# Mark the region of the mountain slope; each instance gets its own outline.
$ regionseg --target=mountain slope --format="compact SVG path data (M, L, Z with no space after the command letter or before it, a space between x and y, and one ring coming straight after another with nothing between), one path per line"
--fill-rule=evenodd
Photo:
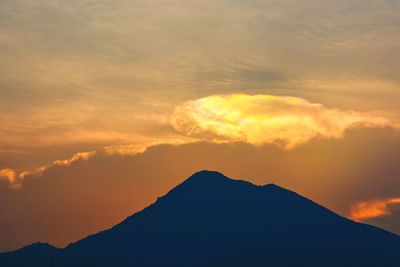
M400 237L377 228L353 222L336 214L297 194L274 185L257 186L244 181L232 180L217 172L203 171L195 174L144 210L129 217L109 230L87 237L51 255L54 266L272 266L276 267L281 266L400 266ZM30 258L21 255L19 251L7 255L13 255L17 258ZM0 255L0 267L2 262L4 256Z
M9 252L0 254L0 266L45 266L53 266L56 255L59 253L59 249L52 246L46 243L37 242L39 243L32 244L22 248L14 252Z

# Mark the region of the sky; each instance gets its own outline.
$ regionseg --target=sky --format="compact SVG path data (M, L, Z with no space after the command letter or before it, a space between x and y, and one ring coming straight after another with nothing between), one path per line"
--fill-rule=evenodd
M400 235L400 78L400 2L393 0L336 1L294 0L167 0L1 0L0 8L0 251L12 250L40 240L62 247L85 236L110 227L150 204L193 173L203 169L217 170L233 178L244 179L257 184L275 183L299 193L348 218L376 225Z

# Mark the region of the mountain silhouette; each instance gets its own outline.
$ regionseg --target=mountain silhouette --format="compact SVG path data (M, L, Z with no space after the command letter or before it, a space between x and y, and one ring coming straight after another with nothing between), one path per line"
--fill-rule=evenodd
M108 230L89 236L60 250L43 243L34 244L14 252L0 254L0 266L43 266L87 267L96 266L118 267L123 266L261 266L282 267L292 266L351 267L356 266L369 267L400 267L400 237L396 235L372 226L351 221L293 192L273 184L257 186L245 181L230 179L217 172L202 171L193 175L153 204Z

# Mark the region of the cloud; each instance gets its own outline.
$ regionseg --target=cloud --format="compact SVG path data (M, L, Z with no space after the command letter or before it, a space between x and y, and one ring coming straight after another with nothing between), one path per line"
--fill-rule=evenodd
M5 180L9 183L11 187L15 186L16 177L16 173L15 170L11 169L3 169L1 170L0 171L0 180Z
M307 0L299 5L298 1L202 1L113 1L45 1L1 0L0 36L2 65L0 71L0 146L5 149L24 152L26 156L0 151L0 168L23 169L27 166L38 166L77 151L97 150L101 146L117 146L170 134L168 126L164 121L173 107L183 101L200 98L207 95L239 92L294 95L343 109L399 111L399 59L398 46L400 5L391 1L377 1L359 2L340 0L330 4ZM49 150L56 155L48 156ZM61 155L60 150L69 150Z
M57 160L53 162L53 165L58 166L68 166L72 164L74 162L81 160L87 160L95 155L97 153L94 151L90 151L92 152L81 152L77 153L70 158L65 160Z
M230 95L214 95L187 102L177 105L169 121L174 129L180 132L160 137L138 139L136 143L126 144L113 144L88 152L79 152L67 159L53 161L49 164L43 165L32 170L24 170L14 177L8 174L10 184L21 186L22 181L29 176L40 176L49 169L58 166L68 166L77 161L87 160L97 154L108 155L133 155L144 152L149 148L159 145L179 145L204 141L209 141L217 143L238 142L244 142L253 145L276 144L287 149L293 148L299 145L304 144L317 137L341 139L347 129L355 126L372 127L397 126L384 116L371 113L365 113L329 108L321 104L311 102L299 97L285 96L232 94ZM9 169L15 174L15 170Z
M167 145L165 144L173 145L177 145L184 144L192 142L194 142L197 140L191 140L188 138L172 138L170 139L164 139L156 140L140 143L131 144L125 145L113 145L104 147L102 152L107 155L132 155L139 154L144 152L151 147L159 145Z
M352 206L349 217L356 221L363 221L379 217L388 216L392 214L391 206L394 204L400 204L400 198L389 198L387 199L371 200L357 203Z
M89 159L96 155L96 151L92 151L88 152L79 152L75 154L71 157L67 159L61 160L56 160L49 164L38 167L33 170L26 170L22 171L18 174L16 170L12 169L6 169L0 170L0 179L7 179L9 184L12 189L20 189L24 180L28 177L33 176L41 176L45 172L54 167L59 166L69 166L74 163L78 161L84 161Z
M316 137L333 138L341 138L347 129L354 126L375 127L394 126L388 118L370 113L363 113L350 110L346 111L327 107L321 104L313 103L301 98L288 96L232 94L230 95L214 95L187 102L177 107L172 117L172 123L175 129L184 135L223 142L245 142L256 145L275 143L280 144L286 148L291 148L307 142Z
M6 179L12 189L20 189L24 180L29 177L36 176L42 176L47 171L55 167L67 167L78 161L86 161L97 155L110 156L116 155L123 156L132 156L138 154L143 153L149 149L158 145L179 145L197 142L199 141L197 139L183 138L172 138L168 139L160 140L124 145L114 145L106 146L97 151L79 152L75 153L72 157L66 159L56 160L48 164L37 167L32 170L25 170L18 173L16 170L9 168L0 170L0 179Z
M19 174L19 178L22 180L29 176L39 176L43 174L47 170L56 166L69 166L74 162L87 160L96 155L96 151L91 151L89 152L79 152L73 155L71 158L63 160L56 160L49 164L36 168L32 171L24 171Z

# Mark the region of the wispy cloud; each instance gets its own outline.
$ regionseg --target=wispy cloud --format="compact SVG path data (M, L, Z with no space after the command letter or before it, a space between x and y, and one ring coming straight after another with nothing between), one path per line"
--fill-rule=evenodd
M275 143L280 144L286 148L291 148L307 142L316 137L333 138L341 138L347 129L354 126L373 127L396 126L388 118L371 113L363 113L350 110L341 110L334 108L330 108L318 103L313 103L301 98L288 96L258 95L234 94L230 95L215 95L187 102L177 107L172 118L172 123L176 130L185 135L214 141L231 142L241 141L256 145Z
M96 155L96 151L92 151L88 152L79 152L75 154L71 157L67 159L61 160L56 160L49 164L38 167L33 170L28 170L22 171L18 173L15 169L4 169L0 170L0 179L6 179L12 189L19 189L22 185L23 181L28 177L33 176L41 176L45 172L52 168L59 166L69 166L74 163L80 161L84 161L89 159Z
M90 151L92 152L81 152L77 153L70 158L65 160L57 160L53 162L53 166L68 166L77 161L82 160L87 160L95 155L97 153L94 151Z
M382 199L365 201L354 204L351 208L349 217L356 221L364 221L366 220L384 216L388 216L392 214L391 206L395 204L400 204L400 198L390 198L386 199Z
M19 172L14 169L8 168L0 170L0 180L6 180L12 189L20 189L24 180L30 177L39 177L49 170L56 167L67 167L79 161L85 161L90 159L97 155L102 155L109 156L113 155L130 156L142 153L153 146L162 145L178 145L196 142L199 140L183 137L178 138L162 139L123 145L114 145L106 146L96 151L78 152L73 155L69 158L65 159L56 160L48 164L37 167L31 170L24 170Z
M181 137L178 138L164 139L162 139L153 141L145 143L141 143L124 145L117 145L107 146L103 148L103 153L107 154L108 155L133 155L144 152L151 147L159 145L179 145L191 143L199 141L197 139Z
M85 161L90 159L97 155L111 155L130 156L145 152L148 149L154 146L161 145L177 145L190 143L198 141L195 139L186 138L167 139L133 144L121 145L113 145L107 146L97 151L78 152L69 158L65 159L56 160L48 164L37 167L32 170L26 170L18 172L19 171L9 168L0 170L0 180L2 179L7 181L12 189L20 189L25 179L31 177L39 177L49 170L56 167L67 167L79 161Z
M62 160L56 160L49 164L36 168L32 171L24 171L19 174L19 178L21 181L24 179L29 176L39 176L43 174L43 172L44 172L54 167L59 166L69 166L74 163L74 162L87 160L96 155L96 151L91 151L89 152L79 152L75 154L70 158Z

